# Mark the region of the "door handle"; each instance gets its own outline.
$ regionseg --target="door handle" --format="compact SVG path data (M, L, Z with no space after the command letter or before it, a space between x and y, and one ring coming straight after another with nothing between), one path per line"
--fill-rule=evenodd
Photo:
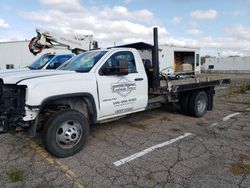
M142 81L144 79L142 78L136 78L133 80L138 81Z

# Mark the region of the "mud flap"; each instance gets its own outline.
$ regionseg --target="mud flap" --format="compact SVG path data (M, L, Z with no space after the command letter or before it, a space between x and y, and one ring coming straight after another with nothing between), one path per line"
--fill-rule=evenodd
M210 89L207 91L208 102L207 109L208 111L212 111L213 109L213 98L215 93L214 88L214 87Z

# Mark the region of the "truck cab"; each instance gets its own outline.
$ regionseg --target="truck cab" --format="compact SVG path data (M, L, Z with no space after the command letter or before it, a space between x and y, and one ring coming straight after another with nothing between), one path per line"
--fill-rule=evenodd
M0 73L0 133L5 133L11 130L26 130L31 136L35 136L37 130L42 130L42 140L45 147L50 153L58 157L67 157L75 154L82 149L86 141L90 125L115 120L130 114L145 110L159 107L163 104L172 103L178 103L185 114L200 117L204 115L207 110L212 110L213 102L214 87L228 81L228 80L210 80L203 81L196 79L187 82L171 81L165 76L159 72L158 45L156 41L154 46L147 46L152 52L152 62L142 60L146 59L140 55L137 49L124 47L94 50L85 52L72 58L55 70L42 70L10 73L10 72ZM159 37L155 34L155 41Z
M124 48L113 48L115 49L94 50L75 56L55 70L42 70L12 73L8 72L0 74L0 133L8 132L12 129L24 129L34 136L41 119L49 113L54 118L44 117L48 124L43 126L44 142L45 146L50 152L59 157L66 157L78 152L83 145L89 130L89 124L100 123L104 121L109 121L125 115L145 110L148 102L148 83L146 74L141 57L136 49ZM57 125L53 124L59 119L64 122ZM57 149L53 147L56 144Z
M30 65L26 67L30 69L31 70L50 69L55 69L57 68L65 62L74 56L74 54L60 54L62 55L52 54L48 53L43 55L33 62L31 65Z

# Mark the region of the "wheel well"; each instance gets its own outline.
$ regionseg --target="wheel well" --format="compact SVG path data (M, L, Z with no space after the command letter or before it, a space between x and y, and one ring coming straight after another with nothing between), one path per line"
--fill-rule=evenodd
M78 96L77 95L59 96L52 97L45 100L40 107L38 116L29 130L29 135L34 137L35 136L37 131L41 130L46 121L48 120L49 116L61 110L68 109L73 109L78 111L85 115L89 122L89 124L95 124L97 121L97 115L95 103L93 96L89 94L83 93L82 95Z
M73 109L82 113L88 119L90 123L94 123L95 115L95 108L92 103L92 101L89 97L75 96L73 97L69 97L57 98L49 100L48 100L43 104L41 110L40 108L40 113L48 112L49 111L51 113L59 111L65 109Z
M213 101L214 91L214 87L210 87L206 88L200 89L189 91L187 91L179 93L179 102L181 102L181 100L183 97L187 97L189 98L192 93L198 91L202 91L206 92L208 99L208 103L207 110L209 110L209 111L213 109ZM189 100L188 98L187 100Z

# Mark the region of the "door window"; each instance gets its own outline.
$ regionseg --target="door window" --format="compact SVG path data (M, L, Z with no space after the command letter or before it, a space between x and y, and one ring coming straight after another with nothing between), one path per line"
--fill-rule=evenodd
M115 70L119 68L119 60L124 60L128 62L128 73L137 73L136 65L135 63L135 59L133 53L128 51L124 51L122 52L118 52L112 55L105 63L102 67L101 70L103 69L104 68L109 68L111 70ZM102 75L103 75L102 71L99 73Z

